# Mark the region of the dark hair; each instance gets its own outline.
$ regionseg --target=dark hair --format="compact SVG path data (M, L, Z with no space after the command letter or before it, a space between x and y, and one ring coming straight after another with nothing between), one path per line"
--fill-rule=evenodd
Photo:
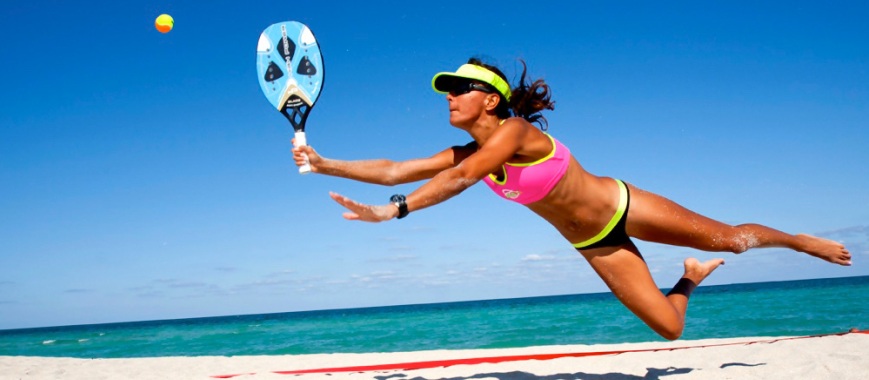
M517 85L512 90L511 100L509 103L502 97L501 101L495 111L497 116L501 118L509 118L511 115L521 117L531 123L537 123L545 131L548 127L548 122L545 117L540 113L544 110L554 110L554 103L551 99L550 87L541 79L530 81L527 76L527 66L524 61L519 59L523 67L521 76ZM471 58L467 63L483 67L497 74L509 84L509 81L506 77L497 67L483 63L479 58Z

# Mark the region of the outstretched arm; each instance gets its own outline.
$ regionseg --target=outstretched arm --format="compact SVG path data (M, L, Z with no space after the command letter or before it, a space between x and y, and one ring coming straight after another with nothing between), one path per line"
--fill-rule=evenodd
M489 140L484 146L453 167L440 171L429 181L407 196L408 211L413 212L440 203L460 193L508 161L521 147L525 126L519 124L505 123ZM329 194L334 200L348 209L343 215L346 219L373 222L379 222L391 219L398 215L398 209L394 204L382 205L368 205L356 202L344 196L334 193Z
M293 149L294 160L299 166L305 163L305 154L311 166L312 172L356 180L358 181L389 186L418 181L424 179L431 178L443 170L453 167L470 155L476 148L475 142L464 146L451 147L430 157L405 161L394 161L386 159L359 160L349 161L330 159L320 156L311 146L301 146Z

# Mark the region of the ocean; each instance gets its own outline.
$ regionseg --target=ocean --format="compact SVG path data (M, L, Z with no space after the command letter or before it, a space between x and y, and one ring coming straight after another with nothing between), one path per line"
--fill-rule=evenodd
M664 341L617 301L611 293L586 294L335 310L282 313L9 330L0 330L0 356L26 356L100 358L121 358L179 356L217 356L388 352L448 349L506 348L542 345L591 344ZM854 327L869 329L869 304L863 295L869 294L869 276L740 284L699 287L691 298L683 340L716 338L771 336L795 336L844 332Z

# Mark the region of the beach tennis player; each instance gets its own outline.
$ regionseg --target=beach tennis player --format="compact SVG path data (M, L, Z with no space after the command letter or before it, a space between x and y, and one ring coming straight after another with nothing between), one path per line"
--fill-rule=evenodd
M851 255L843 245L833 241L803 234L793 235L758 224L728 225L695 213L661 196L645 191L622 180L594 175L584 170L567 147L545 131L549 125L541 112L554 109L549 86L542 80L529 80L525 63L518 83L513 88L499 69L473 58L453 72L443 72L435 75L431 83L435 91L446 94L450 124L468 133L473 140L465 145L448 148L430 157L398 162L384 159L347 161L324 158L308 145L293 149L296 165L304 165L306 155L313 172L382 185L394 185L429 179L407 196L395 195L382 205L362 204L332 192L331 197L350 211L344 213L345 219L378 222L398 218L445 201L483 180L499 197L522 204L554 226L583 256L620 301L655 331L666 339L676 339L681 336L689 297L696 286L725 261L721 258L702 262L690 257L684 261L685 272L668 294L663 294L657 287L643 258L631 238L707 251L741 253L751 248L782 247L805 253L835 264L851 265Z

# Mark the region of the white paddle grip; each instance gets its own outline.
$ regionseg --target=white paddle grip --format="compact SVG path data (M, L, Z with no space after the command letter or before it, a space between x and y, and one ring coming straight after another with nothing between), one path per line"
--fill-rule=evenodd
M297 131L294 136L295 138L294 143L296 147L303 146L307 145L306 139L304 131ZM309 164L307 155L305 153L301 153L305 160L305 164L299 167L299 174L308 174L311 170L310 164Z

